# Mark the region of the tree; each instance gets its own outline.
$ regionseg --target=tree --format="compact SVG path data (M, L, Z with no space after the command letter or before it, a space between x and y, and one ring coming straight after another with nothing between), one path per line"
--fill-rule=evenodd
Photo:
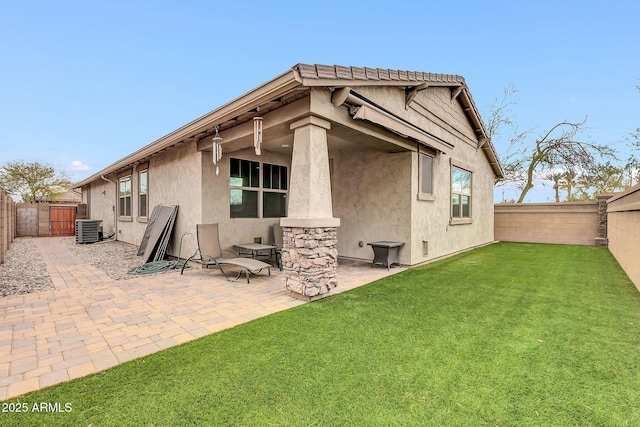
M560 182L563 177L563 173L556 171L552 171L543 175L544 180L553 181L553 187L555 198L556 203L560 202L560 197L559 193L560 187Z
M46 163L36 162L28 162L20 160L18 161L8 162L0 168L0 187L9 194L15 197L21 197L24 203L30 203L47 200L54 200L66 192L71 188L72 182L64 173L59 173L55 171L54 167Z
M640 151L640 126L631 132L627 140L627 141L631 147L632 153L629 157L626 164L623 168L625 172L625 186L630 187L634 185L634 179L636 184L639 182L638 177L640 169L640 160L633 151ZM640 86L635 86L639 93L640 91Z
M508 99L517 92L512 86L505 89L502 100L496 100L490 108L490 113L487 129L490 138L494 138L505 126L512 130L506 155L503 159L504 163L505 177L502 183L512 183L522 190L516 203L522 203L526 195L534 186L535 179L544 178L544 171L560 169L566 171L586 171L592 169L601 159L612 159L616 156L614 150L606 146L587 141L582 141L577 138L585 129L586 118L581 122L562 121L550 127L548 131L535 136L533 131L519 132L511 115L511 106L516 105Z
M602 164L598 164L588 172L580 176L576 184L577 191L572 200L593 200L597 194L604 193L614 192L626 189L625 178L625 172L624 168L615 165L608 162Z

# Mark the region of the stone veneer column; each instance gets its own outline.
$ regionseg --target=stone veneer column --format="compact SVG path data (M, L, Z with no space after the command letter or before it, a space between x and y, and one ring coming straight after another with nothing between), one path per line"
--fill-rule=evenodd
M340 219L333 218L326 130L330 129L330 122L314 116L309 116L291 124L290 129L294 130L294 137L288 207L288 217L280 219L283 232L282 262L285 285L291 292L294 297L310 300L320 298L338 285L336 274L337 266L337 228L340 224Z
M608 247L607 226L607 201L615 194L607 193L597 194L596 196L598 203L598 232L597 236L595 240L595 246L601 246Z

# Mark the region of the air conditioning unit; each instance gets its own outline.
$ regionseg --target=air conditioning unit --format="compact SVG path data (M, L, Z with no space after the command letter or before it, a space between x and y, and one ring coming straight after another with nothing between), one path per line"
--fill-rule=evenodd
M99 241L102 227L101 224L102 220L76 220L76 244L94 243Z

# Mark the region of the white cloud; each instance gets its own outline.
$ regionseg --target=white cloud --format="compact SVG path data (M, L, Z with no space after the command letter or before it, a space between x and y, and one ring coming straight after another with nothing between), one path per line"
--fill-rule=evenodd
M68 165L64 168L64 170L69 171L74 171L72 172L79 171L85 171L90 169L90 167L82 162L77 160L74 160Z

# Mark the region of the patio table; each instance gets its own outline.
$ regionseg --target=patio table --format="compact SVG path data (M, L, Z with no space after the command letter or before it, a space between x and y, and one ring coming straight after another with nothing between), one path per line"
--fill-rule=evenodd
M261 255L260 252L269 250L269 257L271 260L272 256L276 254L276 246L272 245L268 245L259 243L242 243L240 244L236 244L233 246L239 250L239 255L250 255L253 260L260 256L266 256L268 255Z
M371 267L378 263L388 266L387 267L390 271L390 265L396 263L400 267L399 256L399 250L404 244L404 242L385 241L378 241L367 244L372 247L374 254L374 258Z

